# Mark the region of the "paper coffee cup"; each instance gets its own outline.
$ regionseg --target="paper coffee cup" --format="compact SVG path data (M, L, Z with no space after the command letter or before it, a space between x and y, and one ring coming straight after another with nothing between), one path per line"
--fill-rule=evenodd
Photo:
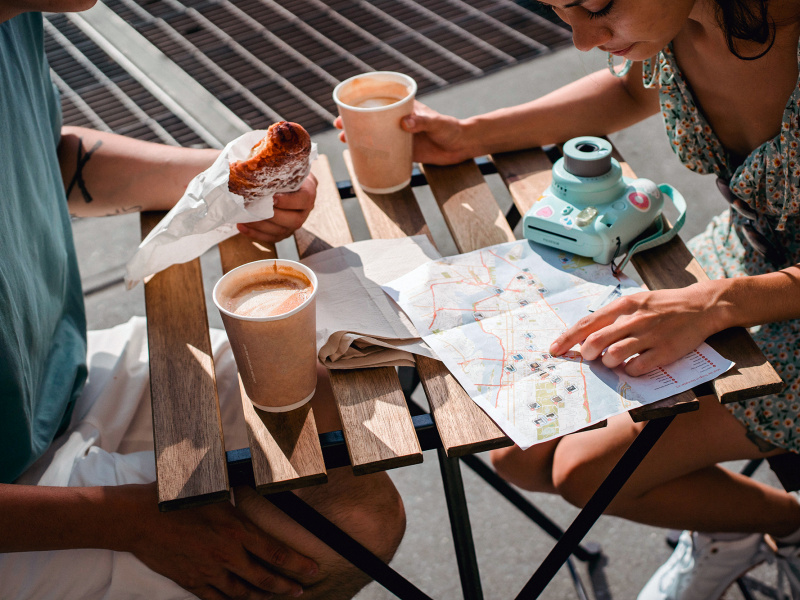
M298 262L281 259L271 259L248 263L228 272L215 285L212 296L219 311L233 351L244 392L256 408L271 412L285 412L302 406L314 396L317 378L316 323L316 300L318 281L312 270ZM287 301L278 302L277 313L266 316L245 316L236 312L235 303L249 290L257 290L267 279L274 283L282 277L308 282L311 291L293 296L287 291ZM280 289L280 282L274 289Z
M412 170L412 134L403 130L400 125L402 118L412 113L417 84L412 78L401 73L378 71L354 76L338 84L332 93L342 119L356 177L362 188L370 193L389 193L398 191L410 183Z

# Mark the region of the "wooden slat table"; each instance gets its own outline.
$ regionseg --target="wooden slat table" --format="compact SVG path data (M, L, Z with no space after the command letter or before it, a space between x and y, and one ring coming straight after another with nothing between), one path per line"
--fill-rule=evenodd
M224 448L199 259L158 273L145 284L159 500L162 511L228 499L230 485ZM512 443L472 400L439 361L418 356L417 368L438 435L427 438L423 448L405 399L395 368L334 371L330 375L350 464L357 475L420 463L423 449L439 446L446 461L480 452ZM311 407L285 414L269 414L254 410L242 388L243 406L251 446L243 451L252 466L252 480L260 493L270 494L326 482L326 462ZM516 239L474 160L448 167L422 166L422 171L460 253ZM744 329L723 331L708 341L723 355L737 362L737 368L715 380L712 388L722 402L739 401L777 391L784 385ZM319 183L316 205L305 225L294 236L300 258L352 242L339 192L325 155L312 166ZM411 186L392 194L381 195L365 193L352 176L352 186L372 238L395 238L423 234L434 242ZM508 188L519 213L523 213L537 200L550 181L551 161L541 149L491 156L492 162ZM632 262L650 289L685 286L706 277L679 237L668 244L640 254ZM661 431L676 414L699 408L694 390L630 411L634 421L663 421ZM275 247L257 244L239 235L219 245L224 272L251 260L275 257ZM145 214L142 220L143 236L156 224L161 215ZM601 512L626 479L610 483ZM655 441L650 440L633 460L632 471ZM344 160L353 173L348 153Z

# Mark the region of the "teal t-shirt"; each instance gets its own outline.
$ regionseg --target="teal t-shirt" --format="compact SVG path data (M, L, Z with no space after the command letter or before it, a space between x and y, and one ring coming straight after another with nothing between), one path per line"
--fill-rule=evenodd
M52 82L44 51L42 15L38 13L25 13L0 24L0 441L0 482L12 482L48 447L60 429L68 423L72 408L86 378L86 325L81 285L64 190L56 150L60 136L61 118L59 99Z

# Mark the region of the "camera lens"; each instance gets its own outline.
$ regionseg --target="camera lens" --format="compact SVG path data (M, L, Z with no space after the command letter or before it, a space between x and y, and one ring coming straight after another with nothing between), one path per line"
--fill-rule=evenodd
M610 142L602 138L590 136L584 136L579 138L574 138L564 144L564 167L567 172L578 177L600 177L611 171L612 166L611 158L612 148Z
M581 142L575 146L576 150L581 152L588 153L596 152L600 150L599 146L593 143L589 142Z

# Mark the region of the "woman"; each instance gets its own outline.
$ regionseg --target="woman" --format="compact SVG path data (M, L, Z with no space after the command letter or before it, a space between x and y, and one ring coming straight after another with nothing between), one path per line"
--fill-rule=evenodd
M559 355L579 343L584 356L637 375L681 357L713 333L732 326L756 327L752 334L788 385L784 393L724 408L714 397L702 398L699 412L678 417L609 508L610 513L650 525L686 529L675 553L644 588L639 598L714 599L741 573L770 556L764 544L764 533L778 540L780 561L792 584L794 597L800 597L800 505L793 496L717 467L718 462L765 457L788 451L800 452L800 378L800 165L795 161L800 135L800 89L798 85L800 6L793 0L547 0L547 4L572 27L574 45L583 52L596 48L609 53L609 72L594 74L529 103L462 120L443 116L420 104L402 126L414 134L416 161L445 165L480 155L565 141L577 135L605 135L622 129L661 111L675 154L692 170L716 175L732 206L690 244L712 280L678 290L648 292L622 298L575 325L552 343L551 352ZM573 435L523 451L516 447L493 452L497 472L524 489L558 493L577 505L584 504L642 427L625 415L610 420L607 428ZM611 62L627 62L623 73Z

